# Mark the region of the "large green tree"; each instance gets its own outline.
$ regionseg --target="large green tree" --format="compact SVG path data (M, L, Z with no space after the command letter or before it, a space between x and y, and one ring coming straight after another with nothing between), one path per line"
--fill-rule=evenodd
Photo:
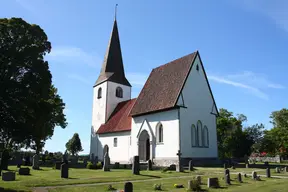
M78 133L75 133L71 139L66 143L66 147L67 151L73 155L74 157L74 155L79 153L79 152L83 151L83 150L80 138Z
M0 19L0 100L0 142L4 143L6 148L14 146L23 146L23 143L27 147L34 143L38 143L38 147L43 146L43 141L53 135L55 125L59 125L64 128L66 125L65 115L63 114L64 104L53 85L52 84L52 76L50 72L48 62L44 60L44 56L51 51L51 45L45 32L37 25L32 25L19 18L13 18L9 19Z

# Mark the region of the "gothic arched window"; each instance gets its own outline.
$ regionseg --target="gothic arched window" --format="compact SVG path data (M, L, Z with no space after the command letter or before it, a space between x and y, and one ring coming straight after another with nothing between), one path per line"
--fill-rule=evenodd
M97 98L99 99L102 98L102 90L101 86L98 90Z
M205 147L209 147L209 135L207 126L205 125L203 129L203 146Z
M202 124L200 120L197 122L197 127L198 141L197 143L200 148L202 145Z
M197 145L197 133L195 125L193 124L191 128L191 141L192 147L196 147Z
M117 87L116 90L116 97L121 98L123 98L123 91L121 87Z
M163 143L163 125L160 123L159 123L156 128L156 131L157 143Z

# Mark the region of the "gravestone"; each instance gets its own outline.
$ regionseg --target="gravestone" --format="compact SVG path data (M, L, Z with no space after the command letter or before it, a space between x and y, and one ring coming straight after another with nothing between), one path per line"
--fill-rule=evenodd
M124 186L124 192L133 192L133 184L130 182L126 182Z
M110 171L109 164L109 155L107 151L104 156L104 162L103 167L103 171Z
M15 181L16 177L16 173L14 172L9 172L11 171L7 172L3 172L2 175L2 180L5 181Z
M199 175L195 177L196 180L199 185L202 184L202 180L201 175L200 177Z
M252 179L255 180L257 179L257 173L258 172L254 171L252 173Z
M189 162L189 171L193 171L193 163L191 159Z
M266 177L268 178L272 177L271 176L270 168L266 168Z
M242 183L242 177L241 173L238 173L237 178L238 182Z
M20 168L18 171L19 175L30 175L30 168L26 167L28 168Z
M207 183L207 187L210 188L219 188L220 186L219 187L219 182L218 178L208 178Z
M284 168L284 172L288 172L288 167L286 165Z
M176 155L178 156L178 164L176 164L176 171L179 172L183 172L183 168L181 162L181 156L182 154L180 150L179 149Z
M225 169L224 174L224 176L228 174L230 178L230 170L229 169Z
M68 164L63 163L61 166L61 178L68 178L69 174L69 169Z
M119 162L115 162L114 167L114 169L119 169L120 167L120 163Z
M228 186L229 185L231 184L230 180L230 176L231 175L227 174L225 176L225 182Z
M191 180L188 181L187 191L192 191L193 189L193 181Z
M37 154L36 153L33 157L33 162L32 160L33 165L32 163L32 169L37 170L39 170L39 155Z
M149 159L147 165L147 170L150 171L153 169L152 166L152 160Z
M280 173L280 168L278 167L276 167L275 170L276 173Z
M10 156L8 151L6 150L5 149L2 153L1 157L0 168L2 170L8 170L8 165Z
M133 159L132 170L132 174L139 175L140 173L140 169L139 156L134 156Z

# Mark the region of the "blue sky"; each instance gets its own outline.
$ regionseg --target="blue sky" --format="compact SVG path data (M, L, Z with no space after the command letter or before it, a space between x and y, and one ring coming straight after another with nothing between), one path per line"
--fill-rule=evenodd
M269 116L272 111L287 107L285 100L288 96L286 75L288 68L287 62L288 58L288 2L283 0L274 1L252 0L232 0L202 1L190 0L176 1L153 0L137 1L128 0L124 1L111 0L107 1L91 0L82 1L72 0L2 0L0 10L0 17L21 17L30 23L38 24L45 30L53 47L50 55L46 58L49 62L54 82L67 107L65 111L69 124L66 129L56 128L52 140L47 141L45 148L50 151L64 151L66 142L70 139L75 132L79 133L85 153L89 152L92 111L92 87L98 76L112 28L115 3L119 4L117 17L124 63L127 77L133 86L132 97L137 97L151 70L160 65L195 51L199 49L218 108L226 108L236 114L243 113L248 117L247 125L257 123L264 123L267 129L271 128L269 121Z

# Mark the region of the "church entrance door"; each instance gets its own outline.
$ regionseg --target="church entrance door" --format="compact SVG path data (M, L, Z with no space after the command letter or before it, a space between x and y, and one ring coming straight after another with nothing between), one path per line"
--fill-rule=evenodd
M140 135L139 138L139 144L138 148L139 160L142 161L148 161L150 158L150 138L148 132L145 130L143 130Z

